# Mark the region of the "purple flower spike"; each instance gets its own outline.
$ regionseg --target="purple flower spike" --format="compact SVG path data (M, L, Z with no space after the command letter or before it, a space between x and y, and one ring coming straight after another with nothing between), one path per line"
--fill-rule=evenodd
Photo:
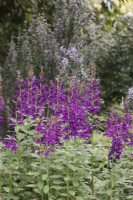
M109 116L106 123L107 127L107 128L104 134L102 135L112 138L112 143L110 148L109 159L112 160L119 160L122 153L124 149L124 145L125 143L129 145L133 146L133 135L131 132L130 134L130 129L132 129L133 128L132 121L132 117L130 113L129 112L127 105L125 103L125 106L123 110L122 111L121 116L117 114L117 111L113 108L110 112Z
M13 134L11 137L7 138L5 138L3 142L5 150L6 149L10 149L15 152L16 151L18 150L17 143L15 140L15 136Z

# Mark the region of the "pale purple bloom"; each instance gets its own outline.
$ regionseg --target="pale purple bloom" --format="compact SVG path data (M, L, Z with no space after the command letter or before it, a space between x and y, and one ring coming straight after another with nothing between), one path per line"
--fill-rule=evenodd
M132 87L128 89L128 98L132 100L133 100L133 87Z

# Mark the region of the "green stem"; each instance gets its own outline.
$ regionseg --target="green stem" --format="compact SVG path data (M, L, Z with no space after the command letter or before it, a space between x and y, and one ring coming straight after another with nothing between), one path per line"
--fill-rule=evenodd
M77 153L76 149L77 143L77 138L75 136L74 141L74 160L73 158L74 163L73 161L74 167L76 167L77 162L76 161ZM74 176L75 178L75 173ZM75 187L74 190L76 189ZM74 200L74 196L73 199ZM73 185L73 187L74 187L74 186Z
M12 171L13 173L12 168L12 163L13 165L12 158L12 150L11 152L10 165L10 170L11 172L9 180L10 190L10 196L14 195L13 194L12 181L13 181L12 178Z
M67 194L67 200L69 200L69 170L68 166L69 160L68 151L69 153L68 140L67 142L67 146L66 150L67 154L66 159L67 163L66 170L66 174L67 180L66 180Z
M116 174L115 165L112 160L112 164L111 175L111 190L113 191L111 195L110 196L110 200L111 200L115 199L113 198L114 194L115 180L115 172Z
M47 156L46 159L46 164L47 176L47 182L48 188L50 188L49 185L49 161ZM48 189L48 191L48 200L49 200L49 197L50 193Z
M43 200L44 200L44 195L42 193L41 198Z
M69 153L69 150L68 141L65 142L67 142L66 149L66 176L67 178L66 183L67 197L66 199L69 200L69 170L68 166L69 162L69 155L68 157ZM70 112L69 107L67 107L67 108L68 110L68 128L69 126ZM69 103L69 95L67 96L68 100L68 105Z
M40 170L40 175L42 174L42 169L41 168L42 162L42 158L41 153L39 158L40 164L40 168L39 172ZM41 199L44 200L44 193L45 192L41 191ZM38 178L38 181L40 181L40 176ZM40 146L40 153L41 151L41 144Z
M19 169L19 165L21 160L21 151L22 151L20 138L19 135L20 135L19 128L18 124L15 126L17 127L16 134L16 138L18 149L16 153L17 157L17 161L18 167Z
M112 193L111 194L109 197L109 200L113 200L114 196L114 192L115 182L115 164L113 163L113 159L112 162L112 166L110 174L111 186Z
M91 167L92 171L91 178L91 185L92 195L94 195L94 171L93 173L94 165L94 158L93 154L94 146L94 137L92 132L92 160Z
M0 198L2 198L2 175L0 173Z

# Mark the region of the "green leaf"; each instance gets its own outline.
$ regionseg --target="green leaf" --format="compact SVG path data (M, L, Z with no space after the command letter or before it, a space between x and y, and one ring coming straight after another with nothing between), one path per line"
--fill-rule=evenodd
M31 153L31 155L32 157L39 158L39 155L36 153Z
M76 170L74 166L75 165L69 164L68 163L68 167L73 171L75 171Z
M73 191L69 190L69 194L73 196L75 195L75 191Z
M19 133L20 127L18 126L15 127L15 132L18 133Z
M33 188L36 187L36 184L29 184L24 186L29 187Z
M34 136L35 135L35 131L33 130L31 130L27 132L29 135Z
M41 191L37 188L35 188L34 191L39 194L41 195Z
M51 193L49 195L49 200L51 199L52 200L54 199L55 200L57 199L56 196Z
M0 169L3 170L4 168L4 166L2 162L0 162Z
M56 157L56 161L55 159L54 163L58 163L59 162L60 163L64 160L61 158L57 159Z
M27 133L27 128L24 126L20 126L22 127L18 127L25 133Z
M68 195L65 193L60 193L60 195L66 197Z
M52 186L51 188L58 190L64 189L64 187L60 186Z
M10 192L10 188L7 187L3 187L4 191L8 193Z
M79 186L79 183L75 181L74 180L73 184L75 187Z
M58 180L54 180L53 183L59 185L65 183L62 181Z
M83 200L83 198L77 196L76 199L77 200Z
M46 186L44 186L43 190L45 191L43 192L47 194L49 191L49 186L47 184Z
M115 179L112 179L111 183L112 185L112 189L114 187L116 183Z
M35 162L31 163L31 166L34 167L39 167L37 166L41 163L37 162Z
M90 198L88 199L94 199L95 200L97 198L95 196L91 195L87 196Z
M108 191L107 189L107 194L110 196L113 192L112 188L111 190L110 188Z
M132 200L133 199L133 195L131 195L125 198L128 199Z
M38 184L37 182L37 185L41 191L43 187L43 182L39 182Z
M0 147L1 149L4 145L1 141L0 143Z
M60 170L64 169L64 167L60 165L56 165L56 169ZM55 164L54 167L52 168L55 168Z
M38 172L28 172L27 175L34 176L39 176L41 174Z
M47 174L43 174L42 177L43 182L45 180L47 180L48 175Z
M70 177L65 177L64 179L65 181L69 181L70 179Z
M49 177L54 178L56 179L57 178L62 178L62 175L53 175Z
M17 139L18 137L20 141L21 140L25 139L25 134L21 133L20 132L18 136L17 134Z

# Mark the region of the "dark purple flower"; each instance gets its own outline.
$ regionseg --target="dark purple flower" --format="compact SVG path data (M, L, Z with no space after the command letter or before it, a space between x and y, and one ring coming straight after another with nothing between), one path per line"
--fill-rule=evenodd
M50 155L50 153L48 152L46 152L43 154L45 157L49 157Z
M15 135L13 135L9 137L4 139L3 143L4 145L5 150L6 149L10 149L15 152L16 150L17 152L18 148L17 143L15 139Z
M118 137L114 137L112 140L112 143L110 148L109 157L110 160L115 160L113 161L118 160L120 159L120 155L122 154L124 147L122 140L120 137L116 138Z
M122 153L124 149L124 143L128 144L129 145L133 146L133 136L131 132L130 134L130 129L132 129L133 127L132 122L132 118L131 114L130 114L127 106L126 105L122 111L121 115L120 116L117 112L113 107L110 113L106 123L107 128L104 134L102 135L112 138L112 143L110 148L109 159L114 160L119 160Z

